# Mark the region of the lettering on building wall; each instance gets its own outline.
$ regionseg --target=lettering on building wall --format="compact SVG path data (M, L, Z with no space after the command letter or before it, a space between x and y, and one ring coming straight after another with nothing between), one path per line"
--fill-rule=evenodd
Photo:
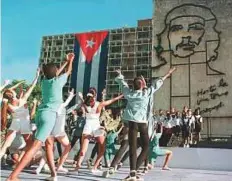
M220 102L220 97L225 96L226 96L230 93L226 90L220 90L224 87L227 87L228 85L228 83L222 78L217 84L213 85L212 85L207 89L202 89L198 91L197 92L197 107L198 105L201 109L201 111L199 111L203 114L204 113L210 112L209 113L213 110L218 110L225 105L224 104L221 100ZM219 100L219 103L211 107L205 108L201 106L201 103L205 102L209 102L211 100Z

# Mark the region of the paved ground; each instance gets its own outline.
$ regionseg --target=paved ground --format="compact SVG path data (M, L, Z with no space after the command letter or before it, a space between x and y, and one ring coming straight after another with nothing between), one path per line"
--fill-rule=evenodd
M232 181L232 172L214 171L199 170L185 169L172 169L172 171L161 171L160 168L155 168L155 169L151 171L146 175L144 176L144 180L147 181ZM128 171L128 167L124 168L123 168L111 178L108 178L108 179L95 176L91 175L90 171L86 169L81 169L79 175L71 172L67 175L59 176L59 181L72 181L76 180L81 181L118 181L127 176ZM20 175L20 179L23 181L40 181L45 179L48 175L44 174L39 175L39 176L31 174L31 170L26 170ZM4 181L11 171L9 168L6 167L1 169L1 181Z

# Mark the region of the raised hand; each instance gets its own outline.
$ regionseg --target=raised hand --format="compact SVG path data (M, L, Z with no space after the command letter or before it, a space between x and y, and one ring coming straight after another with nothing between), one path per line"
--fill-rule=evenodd
M41 69L39 68L41 67L38 67L36 73L36 77L39 77Z
M84 95L80 92L78 92L78 95L81 100L84 101L83 96Z
M119 76L121 73L121 71L122 70L118 69L117 68L116 73L118 73Z
M104 89L103 88L102 95L106 95L106 89Z
M66 56L67 61L69 61L69 62L74 60L75 56L75 54L73 53L68 53Z
M170 69L168 73L171 74L175 71L176 71L176 67L174 67Z
M11 80L5 80L4 83L4 85L7 85L11 83Z
M74 89L72 88L70 92L69 90L69 95L70 95L74 96L75 94L74 93Z
M145 89L146 85L146 81L142 75L140 76L143 82L143 86Z

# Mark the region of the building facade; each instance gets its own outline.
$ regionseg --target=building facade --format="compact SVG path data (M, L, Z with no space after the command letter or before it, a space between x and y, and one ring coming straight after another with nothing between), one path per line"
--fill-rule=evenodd
M146 20L138 20L138 27L127 27L116 29L109 30L108 53L107 73L106 83L107 97L108 99L120 94L121 90L117 84L114 80L115 76L115 70L121 69L130 87L135 76L143 75L146 80L149 80L151 76L151 64L152 36L152 32L151 19ZM62 35L44 36L42 39L42 43L40 59L40 65L42 65L51 62L56 63L59 67L64 60L66 54L74 51L74 42L75 38L74 34L66 34ZM69 88L70 90L70 79L66 85L64 89L65 97L67 94Z
M181 111L183 106L187 106L193 110L200 107L201 113L205 117L204 125L204 133L211 137L231 136L232 130L232 95L231 91L232 85L232 63L231 65L232 53L232 0L216 0L218 1L208 0L204 1L200 0L168 0L164 1L160 0L154 0L153 23L153 36L152 77L163 76L171 67L176 67L177 71L168 79L165 82L161 90L155 94L155 109L168 109L173 107Z

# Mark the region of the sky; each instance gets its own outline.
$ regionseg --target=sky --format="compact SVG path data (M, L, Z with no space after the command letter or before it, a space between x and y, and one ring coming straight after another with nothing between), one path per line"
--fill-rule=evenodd
M34 78L39 59L41 44L42 40L42 36L69 33L73 33L97 30L119 28L125 26L137 26L137 20L151 18L152 16L152 0L1 0L1 64L1 80L10 79L23 79L30 82Z

